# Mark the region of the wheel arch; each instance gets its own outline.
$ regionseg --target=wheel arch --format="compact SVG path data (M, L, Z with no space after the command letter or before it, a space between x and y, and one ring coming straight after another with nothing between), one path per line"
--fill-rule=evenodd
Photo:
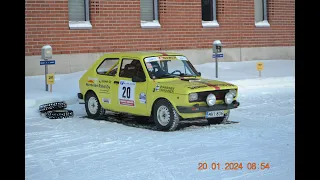
M157 102L162 99L167 100L170 104L171 102L171 104L178 114L180 117L180 114L175 105L173 104L175 103L173 103L168 99L164 97L158 97L158 98L154 100L152 106L151 107L150 116L154 115L153 114L154 107Z
M91 89L89 89L85 92L83 100L84 99L85 101L86 96L90 93L92 93L96 95L98 97L96 93ZM99 99L98 98L98 100L99 100Z

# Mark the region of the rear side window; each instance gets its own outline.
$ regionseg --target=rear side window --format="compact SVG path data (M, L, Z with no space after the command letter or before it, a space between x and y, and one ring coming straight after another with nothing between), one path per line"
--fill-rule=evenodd
M117 65L119 61L119 59L115 58L106 58L98 67L96 71L98 75L99 74L104 75L115 76L117 72L118 67ZM111 70L111 71L108 72L108 70ZM111 69L112 67L112 70Z

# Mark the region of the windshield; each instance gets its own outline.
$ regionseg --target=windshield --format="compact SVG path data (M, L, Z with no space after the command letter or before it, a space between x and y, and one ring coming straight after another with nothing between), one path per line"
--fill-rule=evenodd
M148 57L144 59L146 67L148 71L150 78L155 79L164 78L185 77L193 77L198 75L197 71L195 69L187 58L183 56L160 56L158 57Z

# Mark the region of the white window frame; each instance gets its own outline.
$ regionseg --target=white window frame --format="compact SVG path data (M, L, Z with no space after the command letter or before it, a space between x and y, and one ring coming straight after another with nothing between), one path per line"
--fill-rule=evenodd
M90 17L89 10L90 12L89 8L90 0L84 0L85 6L85 21L69 21L69 28L72 29L92 29L92 25L91 25L89 17Z
M216 4L216 0L211 0L213 1L212 3L213 7L212 10L213 8L212 14L213 12L213 20L211 21L203 21L202 19L202 27L205 28L210 28L219 27L219 24L216 17L217 13L216 13L217 11L216 6L217 8ZM202 12L202 9L201 10Z
M261 0L263 4L262 12L260 13L264 13L262 15L263 19L262 21L258 21L258 23L255 19L255 27L270 27L270 25L267 18L267 10L268 12L267 5L267 0ZM258 9L255 9L255 14L257 10Z
M153 1L154 7L153 5L154 20L152 21L146 21L140 20L141 22L141 27L144 28L161 28L161 26L159 22L159 17L158 6L159 0L153 0L154 2Z

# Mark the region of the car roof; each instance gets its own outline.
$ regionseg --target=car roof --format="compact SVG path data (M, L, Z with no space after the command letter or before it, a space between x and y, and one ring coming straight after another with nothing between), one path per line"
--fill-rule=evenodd
M134 57L142 59L146 57L155 56L173 56L171 55L180 56L185 56L183 55L178 53L172 52L165 52L147 51L126 51L124 52L119 52L107 53L103 55L106 58L111 57L116 57L123 56Z

